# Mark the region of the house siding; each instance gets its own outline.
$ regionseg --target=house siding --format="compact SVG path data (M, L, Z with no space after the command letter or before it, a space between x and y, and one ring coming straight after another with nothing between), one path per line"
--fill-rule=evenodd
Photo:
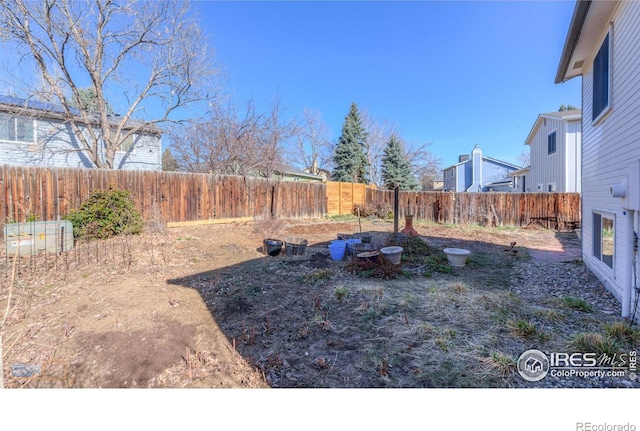
M630 165L640 163L640 100L637 96L640 91L640 41L637 30L640 26L640 2L619 2L610 20L613 24L611 38L611 83L612 87L610 103L611 111L595 124L591 120L593 101L592 87L593 81L593 58L609 28L603 28L599 41L583 72L583 101L582 192L583 236L582 249L583 259L587 266L623 304L623 316L629 312L628 303L625 311L625 301L629 301L629 285L633 283L633 246L634 230L638 231L637 204L629 201L629 191L636 191L640 186L640 178L630 178ZM614 217L615 243L613 270L593 256L593 212L609 214ZM627 198L611 197L610 186L617 183L627 183Z
M487 184L498 181L503 180L508 177L509 173L514 171L516 168L508 168L505 166L488 159L483 159L481 164L482 174L482 190L486 191ZM500 191L510 191L512 190L509 186L509 190L505 189Z
M567 131L564 136L564 152L565 156L564 177L564 189L559 191L581 193L581 172L582 132L581 121L571 121L566 124Z
M485 192L490 190L487 184L507 179L510 173L518 169L516 166L511 164L487 157L483 156L481 150L476 146L468 159L451 166L443 170L444 180L444 191L465 192ZM510 186L499 186L500 191L514 191ZM492 187L491 190L496 190L496 187Z
M581 127L580 120L568 120L553 116L543 116L541 124L530 142L530 161L531 169L528 180L527 191L536 192L548 192L550 184L554 185L556 192L580 192L580 151ZM556 153L548 154L548 136L556 131ZM542 184L542 189L538 190L538 184Z
M81 145L68 123L53 119L37 118L35 122L35 143L17 142L0 140L0 164L26 166L82 168L94 168L95 166L86 152L81 150ZM114 168L121 169L162 170L161 155L161 141L159 137L148 135L141 135L137 141L132 151L128 153L117 150L114 161Z

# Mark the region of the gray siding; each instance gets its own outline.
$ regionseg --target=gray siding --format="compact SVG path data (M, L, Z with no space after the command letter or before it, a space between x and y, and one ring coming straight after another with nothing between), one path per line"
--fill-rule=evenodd
M640 162L640 100L637 96L640 91L640 38L637 30L640 26L640 2L620 2L612 14L613 30L611 37L611 73L612 91L610 101L611 111L596 124L592 123L592 111L593 57L609 28L603 28L600 39L583 74L583 113L582 194L583 198L582 223L583 240L582 247L583 259L589 268L624 305L623 293L630 282L633 266L633 247L631 242L638 227L634 219L638 212L627 208L637 206L626 198L613 198L610 193L610 185L617 183L628 183L628 191L636 191L640 186L640 181L630 177L630 164ZM611 215L615 220L615 245L613 271L593 256L593 212Z
M75 168L91 168L95 167L90 158L81 148L77 138L73 133L69 125L58 120L46 119L34 119L35 125L35 142L13 142L0 140L0 164L28 166L66 167ZM128 153L117 151L114 162L117 169L130 169L161 170L161 141L159 137L147 135L138 138L132 151Z
M530 162L531 168L526 191L537 192L548 192L550 184L558 192L580 192L580 178L579 174L580 156L580 144L581 124L579 120L567 120L551 116L543 116L540 124L533 138L529 143L530 147ZM548 154L548 136L554 132L556 133L556 153ZM538 189L539 184L542 188Z
M467 192L479 192L488 191L487 184L507 178L510 172L517 170L517 168L502 164L493 159L483 157L480 148L475 148L472 152L472 156L468 160L459 163L448 168L444 171L444 191ZM512 191L511 187L506 187L503 191Z

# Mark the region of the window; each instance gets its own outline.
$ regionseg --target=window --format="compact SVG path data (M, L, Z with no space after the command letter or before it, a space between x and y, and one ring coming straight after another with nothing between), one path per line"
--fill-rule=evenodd
M593 255L604 263L609 267L613 269L615 242L614 229L614 219L612 215L606 215L598 213L593 213Z
M19 117L7 114L0 114L0 140L19 142L25 142L34 143L34 120L30 118Z
M554 182L550 183L548 183L548 192L555 192L556 190L556 183Z
M548 135L548 153L549 155L557 153L556 152L556 130Z
M121 142L120 147L120 151L127 152L127 153L132 152L134 151L134 147L138 139L137 139L136 135L132 134L125 139Z
M609 31L606 36L593 62L593 95L592 118L594 122L598 119L608 110L610 103L610 41L611 31Z

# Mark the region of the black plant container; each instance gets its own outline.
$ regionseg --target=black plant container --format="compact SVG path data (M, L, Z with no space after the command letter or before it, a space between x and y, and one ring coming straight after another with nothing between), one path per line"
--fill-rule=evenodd
M281 240L273 239L263 239L263 249L264 253L270 256L275 256L279 255L282 249L283 243Z

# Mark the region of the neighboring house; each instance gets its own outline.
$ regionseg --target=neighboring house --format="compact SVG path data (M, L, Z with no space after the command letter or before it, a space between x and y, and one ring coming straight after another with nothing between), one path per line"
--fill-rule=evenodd
M300 169L290 166L286 166L281 169L275 170L277 176L281 179L285 181L292 181L315 182L322 182L326 180L322 176L311 174Z
M577 1L554 82L560 83L582 75L582 257L587 266L615 296L622 303L622 317L638 316L638 277L640 272L637 246L638 242L640 199L640 100L637 96L640 90L640 1Z
M581 110L569 110L540 114L537 119L525 142L530 148L530 170L527 176L526 187L521 191L532 192L581 192Z
M51 103L0 96L0 164L27 166L85 168L94 168L95 166L88 154L73 132L66 118L62 107ZM114 165L117 169L162 170L161 133L159 129L153 127L149 133L133 135L125 141L115 156ZM140 125L132 120L131 125Z
M324 169L318 167L317 163L314 163L311 169L305 168L303 172L312 174L323 178L323 181L329 181L331 177L331 171Z
M459 162L444 169L444 191L457 192L476 192L499 191L513 191L511 178L509 178L509 173L519 169L516 165L491 158L482 155L481 149L476 144L470 156L465 155L459 156Z
M512 172L508 175L512 178L513 183L512 188L513 186L513 192L524 192L531 191L528 183L528 179L530 174L531 166L525 167Z
M444 181L442 180L433 180L431 186L431 191L443 191L444 187Z

